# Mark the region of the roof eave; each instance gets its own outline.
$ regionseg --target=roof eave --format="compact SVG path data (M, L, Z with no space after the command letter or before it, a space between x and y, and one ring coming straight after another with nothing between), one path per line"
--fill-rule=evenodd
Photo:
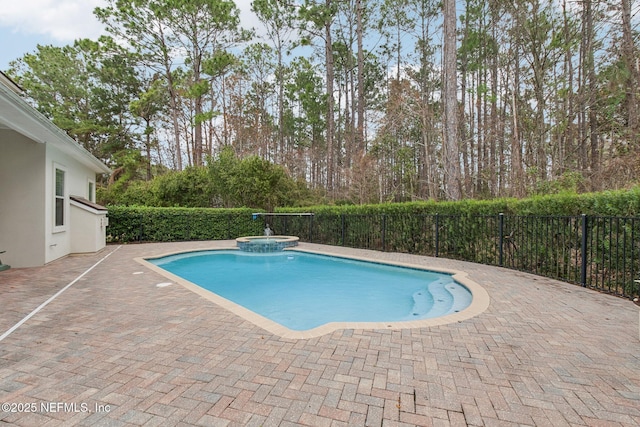
M14 90L2 81L0 84L0 112L4 103L10 109L8 113L13 112L12 120L5 121L6 126L15 131L38 143L50 143L61 149L98 173L111 174L112 170L69 136L38 111L32 107Z

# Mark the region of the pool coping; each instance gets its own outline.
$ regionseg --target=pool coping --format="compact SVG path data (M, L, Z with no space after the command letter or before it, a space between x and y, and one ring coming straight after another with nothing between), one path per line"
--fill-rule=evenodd
M427 328L461 322L481 314L489 307L490 299L488 292L480 285L469 278L467 273L459 270L427 267L422 265L404 262L382 260L362 256L338 254L333 252L306 248L297 246L288 250L335 257L416 269L446 274L450 274L454 280L468 289L472 295L472 302L468 307L459 312L435 318L405 321L387 322L331 322L312 329L301 331L292 330L236 303L212 292L153 264L147 260L174 255L195 252L231 250L240 250L235 246L203 248L191 250L174 251L158 255L133 258L138 263L236 315L273 334L283 338L294 339L307 339L319 337L338 330L352 329L371 330L396 330L420 328Z

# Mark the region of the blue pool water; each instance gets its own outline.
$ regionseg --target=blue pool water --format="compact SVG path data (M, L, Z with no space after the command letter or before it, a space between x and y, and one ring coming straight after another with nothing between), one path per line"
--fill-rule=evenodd
M450 275L422 270L313 254L295 251L287 251L268 254L256 254L233 250L195 252L148 260L154 264L201 287L247 308L290 329L299 331L311 329L330 322L388 322L414 320L438 317L460 311L470 305L472 297L468 289L454 281Z

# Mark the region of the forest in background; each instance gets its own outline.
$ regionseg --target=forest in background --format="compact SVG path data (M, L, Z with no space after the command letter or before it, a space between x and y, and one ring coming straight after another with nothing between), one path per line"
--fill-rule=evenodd
M252 9L263 25L259 33L241 25L238 7L230 0L108 0L107 7L94 10L108 32L98 40L80 40L66 47L42 46L11 63L8 75L24 88L34 106L115 171L106 184L120 192L172 175L172 186L191 169L217 171L227 157L234 166L236 177L249 176L259 164L262 176L287 174L287 187L295 190L282 201L293 206L312 196L328 202L372 203L472 198L517 197L561 190L592 191L621 188L637 183L640 172L640 65L637 5L628 0L443 0L320 0L253 0ZM229 205L217 197L202 202L211 206Z

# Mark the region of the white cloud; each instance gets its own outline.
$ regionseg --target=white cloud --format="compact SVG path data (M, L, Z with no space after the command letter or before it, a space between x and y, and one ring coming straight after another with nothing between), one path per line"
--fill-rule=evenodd
M234 0L236 6L240 11L240 24L243 28L248 30L252 29L256 30L257 36L263 35L265 32L264 27L256 15L251 9L251 4L253 0Z
M0 9L0 26L9 29L14 33L21 34L35 34L48 37L57 42L71 42L79 38L88 38L95 39L104 32L104 27L93 15L94 7L105 7L108 3L104 0L11 0L4 3ZM251 0L234 0L240 11L241 25L247 29L254 27L260 32L261 23L251 10Z
M4 70L8 69L10 61L23 56L26 52L33 52L38 44L60 46L72 44L74 40L84 38L95 40L101 35L105 33L103 25L93 16L93 10L97 7L104 7L108 6L108 0L1 0L0 10L0 69ZM243 28L248 29L255 27L259 35L265 33L260 22L251 10L251 0L235 0L237 6L240 10L240 20Z
M234 0L236 6L240 11L240 22L243 27L248 28L255 25L259 22L256 16L251 10L251 4L252 0Z
M93 9L98 6L105 6L106 2L102 0L16 0L5 2L0 9L0 26L10 28L14 33L43 35L59 42L70 42L79 38L89 38L96 39L103 31L103 25L93 16Z

